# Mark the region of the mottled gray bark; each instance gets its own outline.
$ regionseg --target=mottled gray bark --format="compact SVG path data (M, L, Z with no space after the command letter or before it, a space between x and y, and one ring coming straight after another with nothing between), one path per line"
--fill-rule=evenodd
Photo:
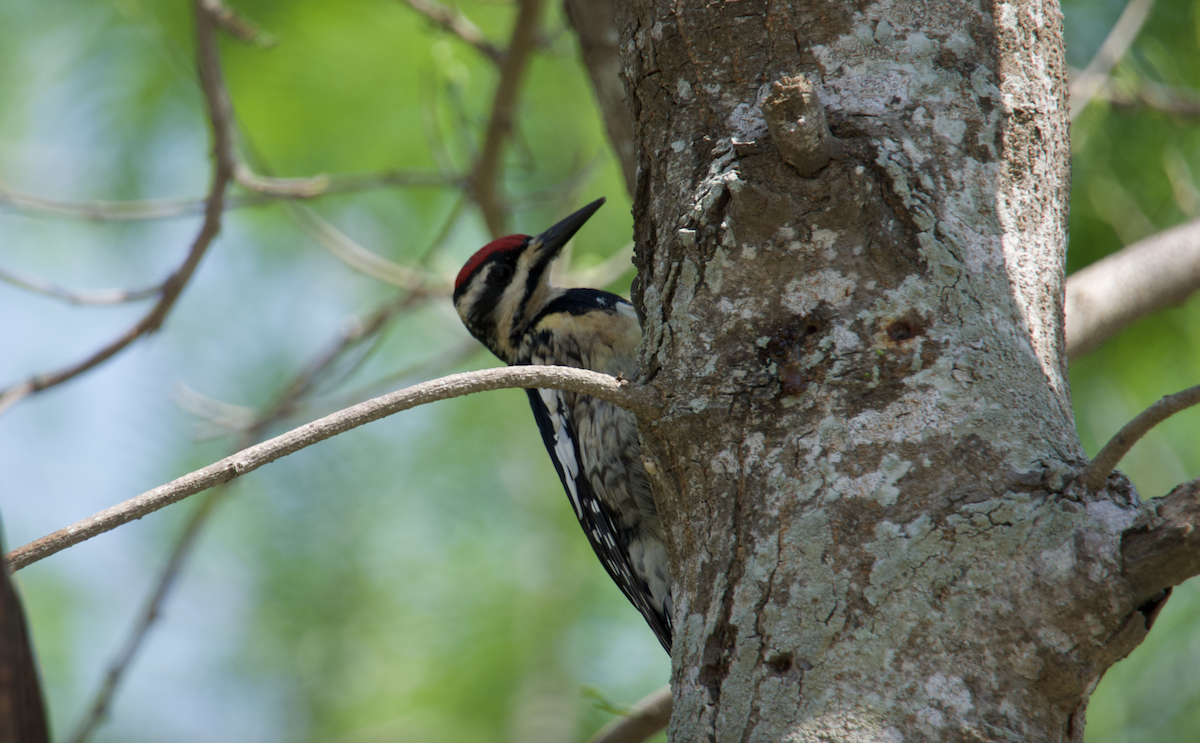
M1140 642L1147 629L1146 585L1134 591L1123 572L1122 534L1152 527L1127 482L1114 474L1105 490L1087 493L1072 478L1084 458L1076 438L1065 374L1061 301L1069 154L1060 13L1054 0L1008 2L725 2L631 0L620 8L622 59L639 148L635 218L646 379L666 395L667 413L642 431L669 533L678 584L672 741L1081 741L1086 700L1104 670ZM799 75L811 83L837 142L825 167L799 169L770 132L762 108L809 110L777 99Z

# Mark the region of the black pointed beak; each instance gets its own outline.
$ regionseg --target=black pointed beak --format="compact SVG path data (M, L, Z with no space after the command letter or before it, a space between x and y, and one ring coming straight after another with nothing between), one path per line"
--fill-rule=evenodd
M537 238L541 243L547 256L554 257L594 213L605 203L606 199L602 197L575 212L540 234Z

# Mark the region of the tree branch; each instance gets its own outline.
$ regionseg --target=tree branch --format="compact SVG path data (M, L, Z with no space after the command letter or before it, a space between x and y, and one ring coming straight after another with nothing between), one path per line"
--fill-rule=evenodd
M110 705L122 678L141 646L150 629L160 616L161 607L174 584L199 533L216 506L228 490L221 489L210 492L190 518L172 553L150 597L143 608L142 614L123 647L109 667L102 683L86 713L67 743L83 743L107 716Z
M204 9L222 29L234 37L246 42L262 45L268 45L274 42L268 35L262 34L258 26L242 17L237 13L223 4L220 0L201 0Z
M486 40L481 30L458 9L452 9L431 0L402 0L411 8L426 17L436 25L467 43L498 65L503 65L505 53Z
M1181 302L1200 287L1200 218L1137 242L1074 273L1067 278L1065 298L1066 339L1068 358L1074 360L1094 349L1123 328L1140 318Z
M423 286L434 291L450 292L450 282L442 277L396 263L374 253L361 246L307 206L287 200L283 205L289 217L324 248L352 268L379 281L398 287L413 290Z
M1143 78L1130 82L1108 78L1094 96L1107 101L1115 106L1132 108L1145 107L1183 118L1200 118L1200 93L1190 88L1169 86Z
M1090 490L1094 491L1101 488L1117 464L1139 439L1154 427L1176 413L1200 403L1200 384L1180 392L1163 398L1142 412L1120 430L1102 449L1080 475L1081 482Z
M61 300L73 305L113 305L143 300L153 297L161 291L161 285L137 290L123 290L119 289L80 291L63 288L39 278L0 268L0 280L28 291Z
M512 128L513 112L530 55L534 46L543 0L521 0L520 8L501 70L492 105L492 112L482 149L469 183L472 197L480 207L492 237L498 237L506 231L504 210L497 195L497 181L504 142Z
M563 0L567 19L576 32L580 45L582 61L589 75L606 128L609 140L621 166L627 190L631 197L634 193L637 163L637 155L632 116L629 109L624 86L620 76L620 36L616 21L616 0Z
M324 417L214 463L14 550L6 557L13 569L17 570L73 545L133 520L141 518L166 506L257 469L277 459L346 431L403 410L436 401L494 389L544 387L591 395L629 410L645 421L655 419L660 413L658 394L653 389L593 371L559 366L517 366L482 370L451 375L386 394Z
M110 665L104 680L68 743L83 743L106 716L121 680L159 615L162 607L200 532L217 506L223 501L230 490L223 487L209 492L190 516L186 526L177 539L174 549L123 648ZM294 410L296 403L311 391L316 381L347 351L381 332L386 325L399 314L424 298L424 294L406 293L382 304L366 318L347 327L334 342L286 385L271 405L258 413L252 424L243 428L235 450L244 449L257 441L268 427Z
M139 338L157 331L168 315L220 229L225 194L236 165L231 107L220 68L213 20L204 7L204 0L196 0L195 10L199 76L212 129L213 147L213 173L202 226L181 266L163 282L159 300L146 316L118 338L83 361L59 371L34 376L22 383L0 390L0 413L23 398L67 381L94 368L122 351Z
M641 743L666 727L669 722L673 706L670 686L664 686L641 700L634 708L631 714L616 718L590 738L586 743Z
M1070 81L1069 89L1070 109L1070 118L1073 122L1082 112L1101 88L1115 65L1126 53L1140 31L1154 4L1154 0L1129 0L1124 10L1098 50L1080 75Z
M225 198L225 209L253 207L283 199L311 199L327 195L393 187L462 187L467 176L451 173L427 173L392 170L379 173L348 174L297 179L259 179L257 183L272 186L251 194L230 195ZM70 202L46 198L17 190L0 180L0 203L19 210L101 221L135 221L177 218L204 212L208 199L163 199L128 201L104 201ZM317 184L324 184L323 190L314 191ZM276 189L281 182L289 187Z
M240 160L235 167L235 181L244 188L258 194L269 194L290 199L312 198L327 192L329 185L329 176L321 175L299 178L279 178L260 175L255 173Z
M1154 597L1159 592L1200 574L1200 479L1178 485L1169 493L1146 504L1147 515L1122 535L1121 550L1124 561L1123 573L1131 587L1135 605L1140 605Z

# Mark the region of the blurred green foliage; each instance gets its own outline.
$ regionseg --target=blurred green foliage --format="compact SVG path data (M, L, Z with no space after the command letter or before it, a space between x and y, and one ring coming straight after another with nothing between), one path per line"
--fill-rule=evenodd
M1159 230L1200 217L1200 202L1193 200L1200 171L1200 128L1195 120L1145 108L1116 107L1098 99L1073 124L1072 194L1070 213L1068 271L1073 271ZM1200 675L1200 588L1195 580L1177 588L1143 646L1108 672L1090 701L1085 732L1088 743L1129 743L1200 740ZM1196 384L1200 361L1200 304L1194 299L1179 307L1138 322L1096 351L1071 365L1070 378L1078 430L1086 450L1093 455L1129 419L1163 396ZM1115 67L1113 78L1131 87L1146 80L1193 91L1200 89L1200 4L1183 0L1158 0L1128 55ZM1139 443L1120 465L1147 498L1163 495L1179 482L1200 476L1200 412L1192 410L1167 421ZM1085 67L1126 4L1120 0L1066 0L1064 4L1068 63L1077 68Z
M669 659L590 553L544 454L522 392L508 391L439 403L357 430L240 480L210 525L96 741L580 741L610 718L608 704L628 705L668 680ZM27 401L0 420L0 502L9 544L18 544L224 455L237 436L195 440L195 419L170 401L178 384L246 413L265 405L348 325L397 291L347 268L275 205L230 211L219 239L161 335L64 390ZM247 155L261 172L281 176L410 170L462 174L482 141L497 73L494 63L396 1L245 0L236 6L275 40L266 48L222 38L223 61ZM197 198L209 178L207 127L194 75L191 9L183 0L5 0L0 11L0 178L13 187L61 200ZM630 233L630 205L560 8L551 3L518 109L516 137L505 158L504 186L513 203L513 229L534 233L579 203L604 194L610 202L577 237L574 265L589 266L616 252ZM21 573L58 737L72 730L193 506L184 504ZM1095 101L1075 124L1069 265L1071 271L1155 231L1195 217L1200 138L1192 120ZM9 209L0 213L0 265L78 287L149 286L180 261L199 219L101 223ZM1145 645L1110 672L1092 699L1088 741L1200 740L1200 590L1179 588ZM1200 340L1196 301L1134 326L1071 369L1080 436L1091 453L1146 404L1195 382ZM367 249L408 266L430 254L431 269L448 276L487 238L481 221L454 187L381 189L321 198L310 206ZM378 339L319 380L314 395L272 432L409 380L496 363L472 347L443 297L398 317ZM143 308L71 308L0 284L0 376L4 382L72 361L129 326ZM1160 0L1116 78L1200 89L1200 13L1193 1ZM1200 472L1200 415L1186 413L1155 431L1122 466L1151 497ZM1124 7L1120 0L1064 2L1069 64L1085 66ZM512 2L477 0L457 6L501 47L514 17ZM630 272L611 287L626 291Z

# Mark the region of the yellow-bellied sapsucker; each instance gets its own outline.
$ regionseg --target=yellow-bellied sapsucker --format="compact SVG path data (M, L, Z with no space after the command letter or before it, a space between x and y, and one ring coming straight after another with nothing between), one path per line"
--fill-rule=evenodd
M544 364L577 367L633 378L639 372L635 352L642 333L633 306L617 295L594 289L553 287L549 281L549 267L564 245L605 201L600 198L537 236L513 235L494 240L471 257L456 276L454 306L470 333L508 365ZM550 389L528 389L528 397L545 444L583 530L608 573L645 618L669 653L671 649L673 600L670 569L663 541L663 528L652 497L633 414L595 397Z

